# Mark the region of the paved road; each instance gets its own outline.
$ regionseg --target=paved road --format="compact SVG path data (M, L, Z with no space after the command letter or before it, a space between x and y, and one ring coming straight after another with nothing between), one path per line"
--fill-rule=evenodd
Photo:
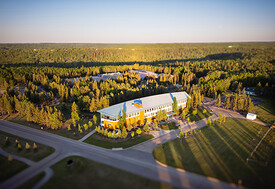
M152 152L155 147L161 144L174 139L178 137L179 130L173 131L154 139L135 146L126 150L114 151L87 144L82 142L66 138L39 130L20 125L18 124L0 120L0 130L53 147L57 150L54 153L26 169L0 185L0 188L15 188L34 176L43 171L62 159L69 156L75 155L80 156L114 167L154 180L165 183L180 188L237 188L237 186L219 181L215 179L202 176L159 164L153 159ZM205 125L206 119L195 123L190 124L189 127L183 128L188 130L192 125L192 128L200 128ZM220 111L212 110L216 113L210 118L217 119L217 115ZM229 113L225 116L240 116Z

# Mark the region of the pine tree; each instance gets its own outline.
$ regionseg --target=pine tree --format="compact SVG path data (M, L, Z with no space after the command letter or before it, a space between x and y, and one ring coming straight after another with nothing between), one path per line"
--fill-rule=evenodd
M219 93L216 104L219 108L221 105L221 97Z
M121 138L121 130L118 130L118 132L117 137L120 138Z
M90 129L93 125L92 121L89 121L88 123Z
M179 138L181 139L184 138L184 135L182 130L181 130L178 137Z
M156 120L155 120L153 124L153 128L155 129L158 128L158 124Z
M178 114L179 110L178 108L178 104L175 96L173 99L173 103L172 108L174 113Z
M210 116L207 121L207 126L211 126L212 124L212 120L211 122Z
M145 132L148 132L149 131L149 127L148 122L146 122L143 128Z
M222 123L223 119L223 117L221 113L218 118L218 122L221 123Z
M134 119L133 128L136 129L137 125L136 119Z
M12 162L13 160L12 156L10 154L8 157L8 162Z
M5 145L9 145L10 141L9 142L9 137L6 136L5 141Z
M237 110L237 103L238 99L237 94L236 92L235 95L232 99L231 101L232 103L232 109L233 111Z
M30 149L30 144L29 146L28 142L26 142L25 147L26 151L29 151Z
M254 107L254 105L252 101L251 102L251 98L248 98L247 111L248 112L252 112L252 111Z
M33 143L33 150L36 151L37 151L38 147L37 147L36 143Z
M104 131L104 134L103 135L107 137L108 136L108 132L107 127Z
M230 98L228 97L227 96L224 104L224 108L226 109L229 109L230 107Z
M112 134L112 138L117 138L115 130L113 130Z
M97 124L97 116L95 114L93 117L93 121L96 126Z
M77 104L74 102L73 101L72 108L71 116L73 123L74 128L76 126L76 122L80 120L78 108Z
M123 127L122 132L122 138L126 138L128 136L128 132L127 132L125 127Z
M112 137L112 133L113 132L109 131L107 136L109 137L107 138L111 138Z
M21 144L19 142L17 146L18 151L22 150Z

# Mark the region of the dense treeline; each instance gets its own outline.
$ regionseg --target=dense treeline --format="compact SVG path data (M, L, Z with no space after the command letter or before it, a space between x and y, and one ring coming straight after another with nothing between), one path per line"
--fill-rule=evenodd
M273 42L266 45L256 46L251 45L228 48L220 44L205 46L194 45L194 46L169 45L165 48L159 46L154 48L120 49L111 48L107 49L90 49L86 48L70 49L8 49L0 50L0 63L12 63L76 62L74 67L62 67L66 64L57 64L58 66L47 66L43 64L32 66L2 66L0 70L0 88L3 89L0 98L0 110L9 114L17 112L31 121L53 129L60 128L65 120L58 109L41 107L59 102L76 103L80 111L88 111L93 112L111 105L140 97L174 91L186 90L191 97L190 106L196 108L201 105L204 96L216 98L229 89L239 94L238 96L233 96L226 100L224 107L235 110L248 111L252 109L250 98L240 94L243 87L250 87L255 88L257 94L272 97L275 93L274 64L275 56ZM158 78L146 78L142 80L138 74L127 72L134 69L138 69L152 71L160 74ZM112 72L121 72L123 76L98 82L93 80L93 76ZM122 64L126 61L144 61L148 63L136 63L123 65L111 63L116 61ZM104 65L89 63L84 62L110 62ZM78 77L83 77L83 79L72 79Z
M265 59L266 62L274 59L274 48L269 46L263 48L259 48L251 46L243 46L228 48L228 46L212 46L210 47L206 45L196 46L187 46L175 45L168 48L154 47L150 48L146 47L138 48L70 48L44 49L2 49L0 52L0 64L36 63L62 63L85 62L149 62L171 60L212 60L239 59L249 59L257 55L261 56L261 59Z

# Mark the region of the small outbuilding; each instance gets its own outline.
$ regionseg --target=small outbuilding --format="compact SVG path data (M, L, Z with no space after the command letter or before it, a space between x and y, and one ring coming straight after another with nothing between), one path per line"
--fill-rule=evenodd
M246 117L247 119L251 120L255 120L257 116L257 115L252 113L248 113Z

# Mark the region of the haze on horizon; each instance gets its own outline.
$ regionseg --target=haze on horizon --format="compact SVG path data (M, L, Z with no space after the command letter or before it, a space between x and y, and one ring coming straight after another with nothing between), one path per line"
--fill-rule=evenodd
M228 1L224 0L210 0L206 1L200 0L135 0L131 1L121 0L112 1L110 0L78 1L64 0L56 1L50 0L46 1L24 0L2 0L0 3L0 43L152 43L197 42L231 42L254 41L275 41L275 24L274 20L275 16L275 1L271 0L232 0Z

